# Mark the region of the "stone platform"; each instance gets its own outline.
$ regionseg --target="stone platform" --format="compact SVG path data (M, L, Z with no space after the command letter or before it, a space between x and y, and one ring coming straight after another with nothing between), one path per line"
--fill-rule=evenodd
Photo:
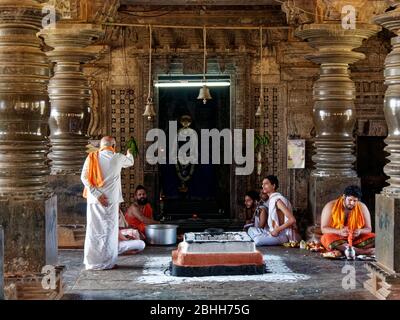
M212 234L205 232L200 232L196 233L186 233L184 236L184 241L179 244L177 249L172 252L171 274L174 276L202 276L225 275L260 274L264 273L265 268L262 254L256 249L253 240L244 232L226 232L219 234Z

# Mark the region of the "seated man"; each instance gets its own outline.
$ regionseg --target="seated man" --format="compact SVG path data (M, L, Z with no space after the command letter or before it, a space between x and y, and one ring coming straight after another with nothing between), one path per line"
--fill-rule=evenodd
M267 213L265 205L259 205L260 198L259 194L255 191L248 191L245 195L245 205L246 209L250 211L252 215L252 219L246 219L246 223L244 227L245 232L250 227L254 227L268 230L267 219Z
M260 198L259 205L261 206L265 206L263 207L267 208L268 196L268 194L261 189L260 192L259 196Z
M153 219L153 211L151 206L147 198L146 189L142 185L138 185L135 190L135 200L133 204L129 207L125 215L125 218L130 228L138 229L143 237L145 233L145 226L149 224L159 224L159 222Z
M137 253L144 250L145 246L145 242L141 240L140 239L140 235L137 229L121 229L119 232L119 240L118 253L119 255L126 254L132 254Z
M279 186L279 182L276 176L270 175L263 180L263 192L268 195L268 201L259 208L265 208L261 211L265 213L265 219L262 219L260 214L260 222L267 221L263 228L261 223L259 227L255 226L248 229L248 234L254 241L257 246L270 245L278 245L290 241L299 241L300 237L297 231L296 220L292 212L290 201L276 191Z
M369 210L364 203L360 202L362 194L359 186L349 186L344 189L344 194L337 199L331 201L326 204L322 211L321 220L321 230L323 234L321 242L327 250L338 250L343 253L351 240L353 244L356 254L374 254L374 245L375 235L371 231L371 219Z

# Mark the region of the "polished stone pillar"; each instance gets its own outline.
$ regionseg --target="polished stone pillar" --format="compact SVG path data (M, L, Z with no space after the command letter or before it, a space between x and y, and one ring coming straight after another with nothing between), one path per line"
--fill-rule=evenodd
M306 56L306 58L320 65L320 78L315 82L313 90L314 105L313 110L313 116L316 133L314 144L316 152L312 158L315 163L315 167L311 174L309 198L315 225L319 227L322 208L327 202L338 197L346 186L352 184L359 185L360 182L354 169L354 163L356 159L354 152L354 141L353 132L356 119L355 114L355 86L350 77L349 65L365 57L362 53L354 52L353 49L360 47L363 41L374 35L381 29L377 25L358 23L356 28L347 30L343 28L341 24L337 23L306 24L299 27L296 31L296 35L304 40L307 40L310 46L316 49L315 53Z
M88 142L88 128L90 120L90 90L87 79L83 73L82 68L83 64L95 58L94 54L85 49L101 36L102 32L100 27L90 24L69 23L60 21L53 27L46 28L39 34L53 50L46 53L50 60L54 65L54 75L50 80L48 89L51 105L51 110L49 122L50 130L51 153L49 155L52 174L80 174L83 162L86 157L86 146Z
M51 176L49 181L51 186L58 198L58 225L65 225L86 224L86 201L82 196L83 186L80 179L81 170L86 156L86 146L88 142L88 128L90 120L90 90L88 81L82 70L84 64L94 59L97 55L86 49L103 34L101 27L91 24L60 21L52 28L45 28L40 34L47 45L54 49L45 53L54 64L54 75L50 80L48 89L51 106L51 111L49 120L51 149L49 156L51 160Z
M326 23L318 24L303 25L296 30L296 35L308 41L309 45L318 50L314 54L306 55L306 58L321 65L320 77L314 85L313 94L314 102L313 115L316 132L315 143L315 154L312 159L315 163L315 168L312 173L313 176L330 176L357 177L354 167L355 158L354 153L354 142L353 131L355 123L355 84L350 78L349 65L361 59L366 58L364 54L352 50L361 46L363 40L367 39L375 34L381 29L377 26L358 23L357 28L352 30L346 30L338 23Z
M396 9L375 17L375 22L391 31L396 35L391 39L392 50L388 55L385 61L385 84L388 86L385 94L384 105L384 111L385 117L388 127L388 136L385 140L386 145L385 150L390 155L386 158L390 161L384 168L385 174L389 177L388 181L389 185L383 189L381 194L376 195L375 225L376 237L376 254L377 262L368 264L367 268L370 272L370 279L364 283L365 287L377 297L381 299L400 299L400 249L399 245L400 241L400 0L390 0Z
M49 107L47 88L49 77L49 64L45 54L41 50L41 43L36 35L42 24L42 7L38 2L31 0L0 0L0 223L4 228L5 243L4 254L4 266L6 272L39 272L56 254L56 247L51 247L48 238L54 236L56 228L46 229L47 219L57 214L54 210L46 210L46 203L53 202L47 183L48 176L50 172L47 160L48 146L47 133L48 129Z
M2 226L0 226L0 300L4 300L4 234Z

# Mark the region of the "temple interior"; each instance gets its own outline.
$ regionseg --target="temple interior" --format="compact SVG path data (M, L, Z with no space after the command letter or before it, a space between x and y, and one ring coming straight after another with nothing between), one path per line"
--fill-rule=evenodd
M0 300L53 299L346 299L400 299L400 0L223 0L219 1L185 0L0 0ZM136 186L144 185L156 220L163 224L177 226L177 243L188 232L201 232L211 228L241 232L249 214L244 205L246 191L261 189L265 176L273 175L279 178L279 192L289 200L302 240L321 239L321 212L326 203L340 196L346 186L355 185L362 189L362 201L369 209L375 240L375 259L370 261L357 260L351 263L357 272L356 282L350 290L342 288L344 260L324 259L318 253L283 246L258 247L270 271L263 275L206 277L184 281L165 274L175 246L147 245L143 252L119 257L118 269L105 272L83 270L83 251L87 226L87 202L83 197L82 168L90 148L97 148L103 136L115 137L116 152L127 153L129 140L137 145L134 165L121 171L123 203L120 208L123 213L135 201ZM154 142L148 134L155 128L165 133L165 146L170 152L174 132L188 128L197 133L199 146L208 139L200 134L206 130L226 131L235 140L230 151L222 147L229 139L221 139L220 144L202 148L197 157L211 158L211 151L217 150L218 161L185 164L171 161L152 163L148 155ZM48 266L54 266L55 287L44 289L42 280ZM250 172L238 173L245 166L250 166ZM158 158L165 149L162 145L158 150ZM249 149L247 132L252 133ZM247 160L240 163L238 153Z

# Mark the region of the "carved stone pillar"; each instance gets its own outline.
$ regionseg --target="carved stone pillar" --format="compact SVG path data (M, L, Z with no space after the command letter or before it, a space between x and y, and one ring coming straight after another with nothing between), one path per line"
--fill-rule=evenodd
M307 55L306 58L321 65L320 78L314 85L313 96L315 101L313 111L316 133L315 144L316 154L312 157L315 163L314 176L330 176L357 177L354 168L355 157L353 153L354 145L353 131L355 122L355 108L354 104L355 94L355 86L350 77L348 65L366 57L363 53L351 51L361 46L363 40L372 36L379 31L379 27L367 24L362 25L358 24L355 30L344 30L340 24L331 24L318 24L304 25L296 30L296 35L307 41L310 45L318 50L315 54Z
M55 28L46 28L40 34L48 45L55 49L46 53L49 58L55 65L54 75L50 80L48 89L51 105L51 110L49 122L50 132L51 152L49 156L51 160L51 174L79 174L86 156L86 146L89 138L87 133L90 120L90 91L88 82L82 70L82 65L96 57L90 51L84 50L103 33L100 27L90 24L78 24L58 22Z
M367 268L370 272L371 279L365 282L364 286L377 297L381 299L400 299L400 250L399 246L400 236L400 0L391 0L390 3L397 8L374 18L375 22L380 25L388 29L397 35L391 39L392 46L392 50L388 55L385 61L385 83L388 87L385 94L384 105L384 111L385 117L388 127L388 136L385 141L387 145L385 149L389 154L388 158L389 162L385 167L384 171L389 177L389 186L385 187L381 194L376 195L375 227L376 235L376 254L377 262L368 264Z
M4 234L2 226L0 226L0 300L4 300Z
M61 20L52 28L45 28L40 34L48 46L54 49L45 53L54 64L54 74L50 81L48 88L51 106L50 119L49 118L51 151L49 155L51 162L51 174L49 184L54 191L58 198L58 224L86 224L86 202L82 195L83 187L80 177L81 169L87 155L86 148L89 139L88 130L90 119L90 105L91 93L87 79L82 70L83 64L95 58L97 54L87 48L102 35L102 27L92 24L74 23ZM65 230L60 226L58 230L60 235L63 235ZM60 238L60 243L64 242Z
M5 243L4 254L4 266L6 272L37 272L56 255L56 247L48 241L55 233L55 227L46 225L57 212L45 209L51 195L47 183L49 172L46 155L48 151L48 142L46 138L48 128L49 106L47 88L49 76L49 65L46 57L40 47L41 43L35 34L40 30L42 21L42 6L35 1L31 0L0 0L0 223L4 228Z
M350 78L349 65L365 57L362 53L354 52L353 49L360 47L363 40L372 36L380 30L379 26L362 23L358 23L355 29L344 29L340 23L327 23L303 25L297 29L295 34L299 37L308 41L309 45L316 49L316 53L305 56L310 60L321 65L319 80L315 82L313 92L314 103L313 114L316 136L314 141L315 153L312 158L315 163L315 167L311 174L309 198L315 224L319 227L322 208L327 202L338 197L346 186L352 184L360 185L360 182L354 169L354 163L356 159L354 155L354 140L353 133L355 122L355 85Z

